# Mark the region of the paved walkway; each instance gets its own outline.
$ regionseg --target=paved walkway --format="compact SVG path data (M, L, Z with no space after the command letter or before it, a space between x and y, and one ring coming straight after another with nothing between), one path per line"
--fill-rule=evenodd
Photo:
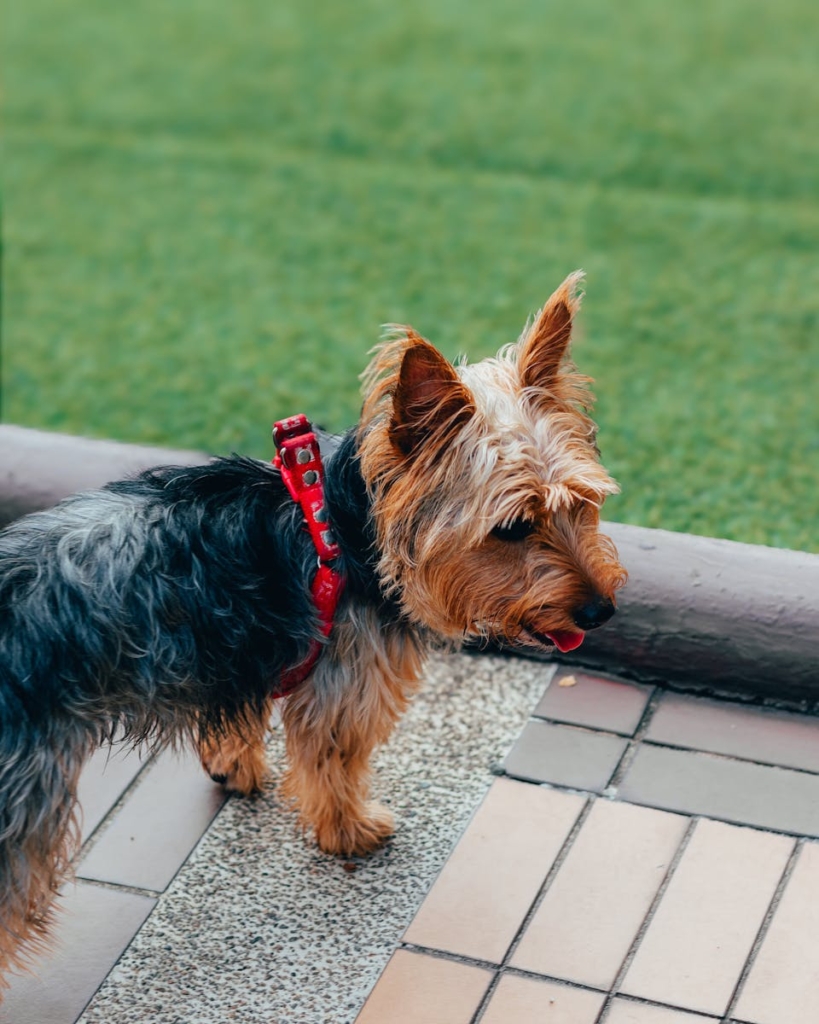
M272 792L257 801L225 800L190 757L166 752L147 762L134 754L97 755L82 781L86 841L78 863L78 884L67 890L57 952L42 964L38 979L17 979L0 1015L9 1024L101 1024L242 1022L246 1024L648 1024L816 1024L819 988L819 719L682 696L522 660L460 655L433 661L428 684L377 763L376 790L398 812L399 831L389 847L371 858L344 862L324 856L302 838ZM273 732L271 762L281 757L281 736Z

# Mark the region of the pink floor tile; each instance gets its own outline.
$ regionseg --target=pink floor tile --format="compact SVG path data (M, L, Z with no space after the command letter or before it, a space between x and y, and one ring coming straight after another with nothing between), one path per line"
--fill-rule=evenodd
M677 1010L637 1003L630 1000L618 998L613 1001L605 1020L605 1024L718 1024L719 1018L692 1014Z
M584 798L506 779L496 780L404 936L406 942L500 963L585 803Z
M492 973L479 968L404 950L396 950L356 1020L356 1024L469 1024L492 980Z
M605 998L602 994L545 981L520 977L506 974L502 977L481 1019L481 1024L595 1024Z
M611 986L663 880L688 825L686 817L598 799L513 956L511 963L524 969L601 988Z
M719 1015L725 1011L792 850L793 841L785 837L710 821L700 821L639 947L621 988L625 993L692 1010Z
M819 1018L819 846L811 842L802 849L740 998L734 1014L735 1018L756 1024L815 1024Z

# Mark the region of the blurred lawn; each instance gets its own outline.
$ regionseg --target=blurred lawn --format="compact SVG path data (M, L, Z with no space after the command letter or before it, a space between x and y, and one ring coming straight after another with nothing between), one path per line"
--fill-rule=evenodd
M479 358L510 340L566 273L581 265L590 275L576 359L597 381L603 454L624 491L606 507L610 519L819 551L819 133L817 129L819 8L809 0L694 0L690 3L514 0L480 5L463 0L337 4L327 0L173 0L118 4L101 0L31 0L8 8L4 21L5 157L3 417L8 421L94 435L269 456L268 427L273 418L301 410L334 429L356 418L358 375L384 321L410 322L449 353Z

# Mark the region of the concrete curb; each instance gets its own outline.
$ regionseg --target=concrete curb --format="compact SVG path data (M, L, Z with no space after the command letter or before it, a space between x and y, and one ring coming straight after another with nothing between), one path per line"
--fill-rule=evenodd
M0 527L27 513L52 506L61 499L75 492L97 488L110 481L120 479L157 465L194 465L207 461L208 456L200 452L128 444L104 440L95 440L36 430L0 423Z
M629 573L629 583L620 595L618 613L603 629L589 634L581 648L561 660L654 684L816 708L819 703L819 555L749 545L612 523L606 526ZM37 508L47 507L67 495L160 464L195 464L207 460L204 454L69 437L0 424L0 525Z
M630 580L619 596L617 616L603 628L588 635L582 646L561 660L675 688L769 700L813 709L819 702L819 555L612 523L603 525L615 543Z

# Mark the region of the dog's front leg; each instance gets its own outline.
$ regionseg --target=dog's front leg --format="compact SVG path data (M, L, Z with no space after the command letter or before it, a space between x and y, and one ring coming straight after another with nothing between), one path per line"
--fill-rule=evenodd
M260 791L268 772L265 741L272 710L272 699L265 702L259 710L247 709L239 720L226 725L220 730L203 734L198 741L198 749L201 762L206 772L229 791L250 797Z
M288 766L282 785L284 796L296 802L304 826L312 829L319 847L326 852L345 855L364 854L374 849L394 832L393 816L386 808L369 800L371 754L376 746L386 741L417 685L422 659L418 644L403 632L387 632L374 616L351 613L335 626L332 640L310 679L286 699L282 713L286 734Z

